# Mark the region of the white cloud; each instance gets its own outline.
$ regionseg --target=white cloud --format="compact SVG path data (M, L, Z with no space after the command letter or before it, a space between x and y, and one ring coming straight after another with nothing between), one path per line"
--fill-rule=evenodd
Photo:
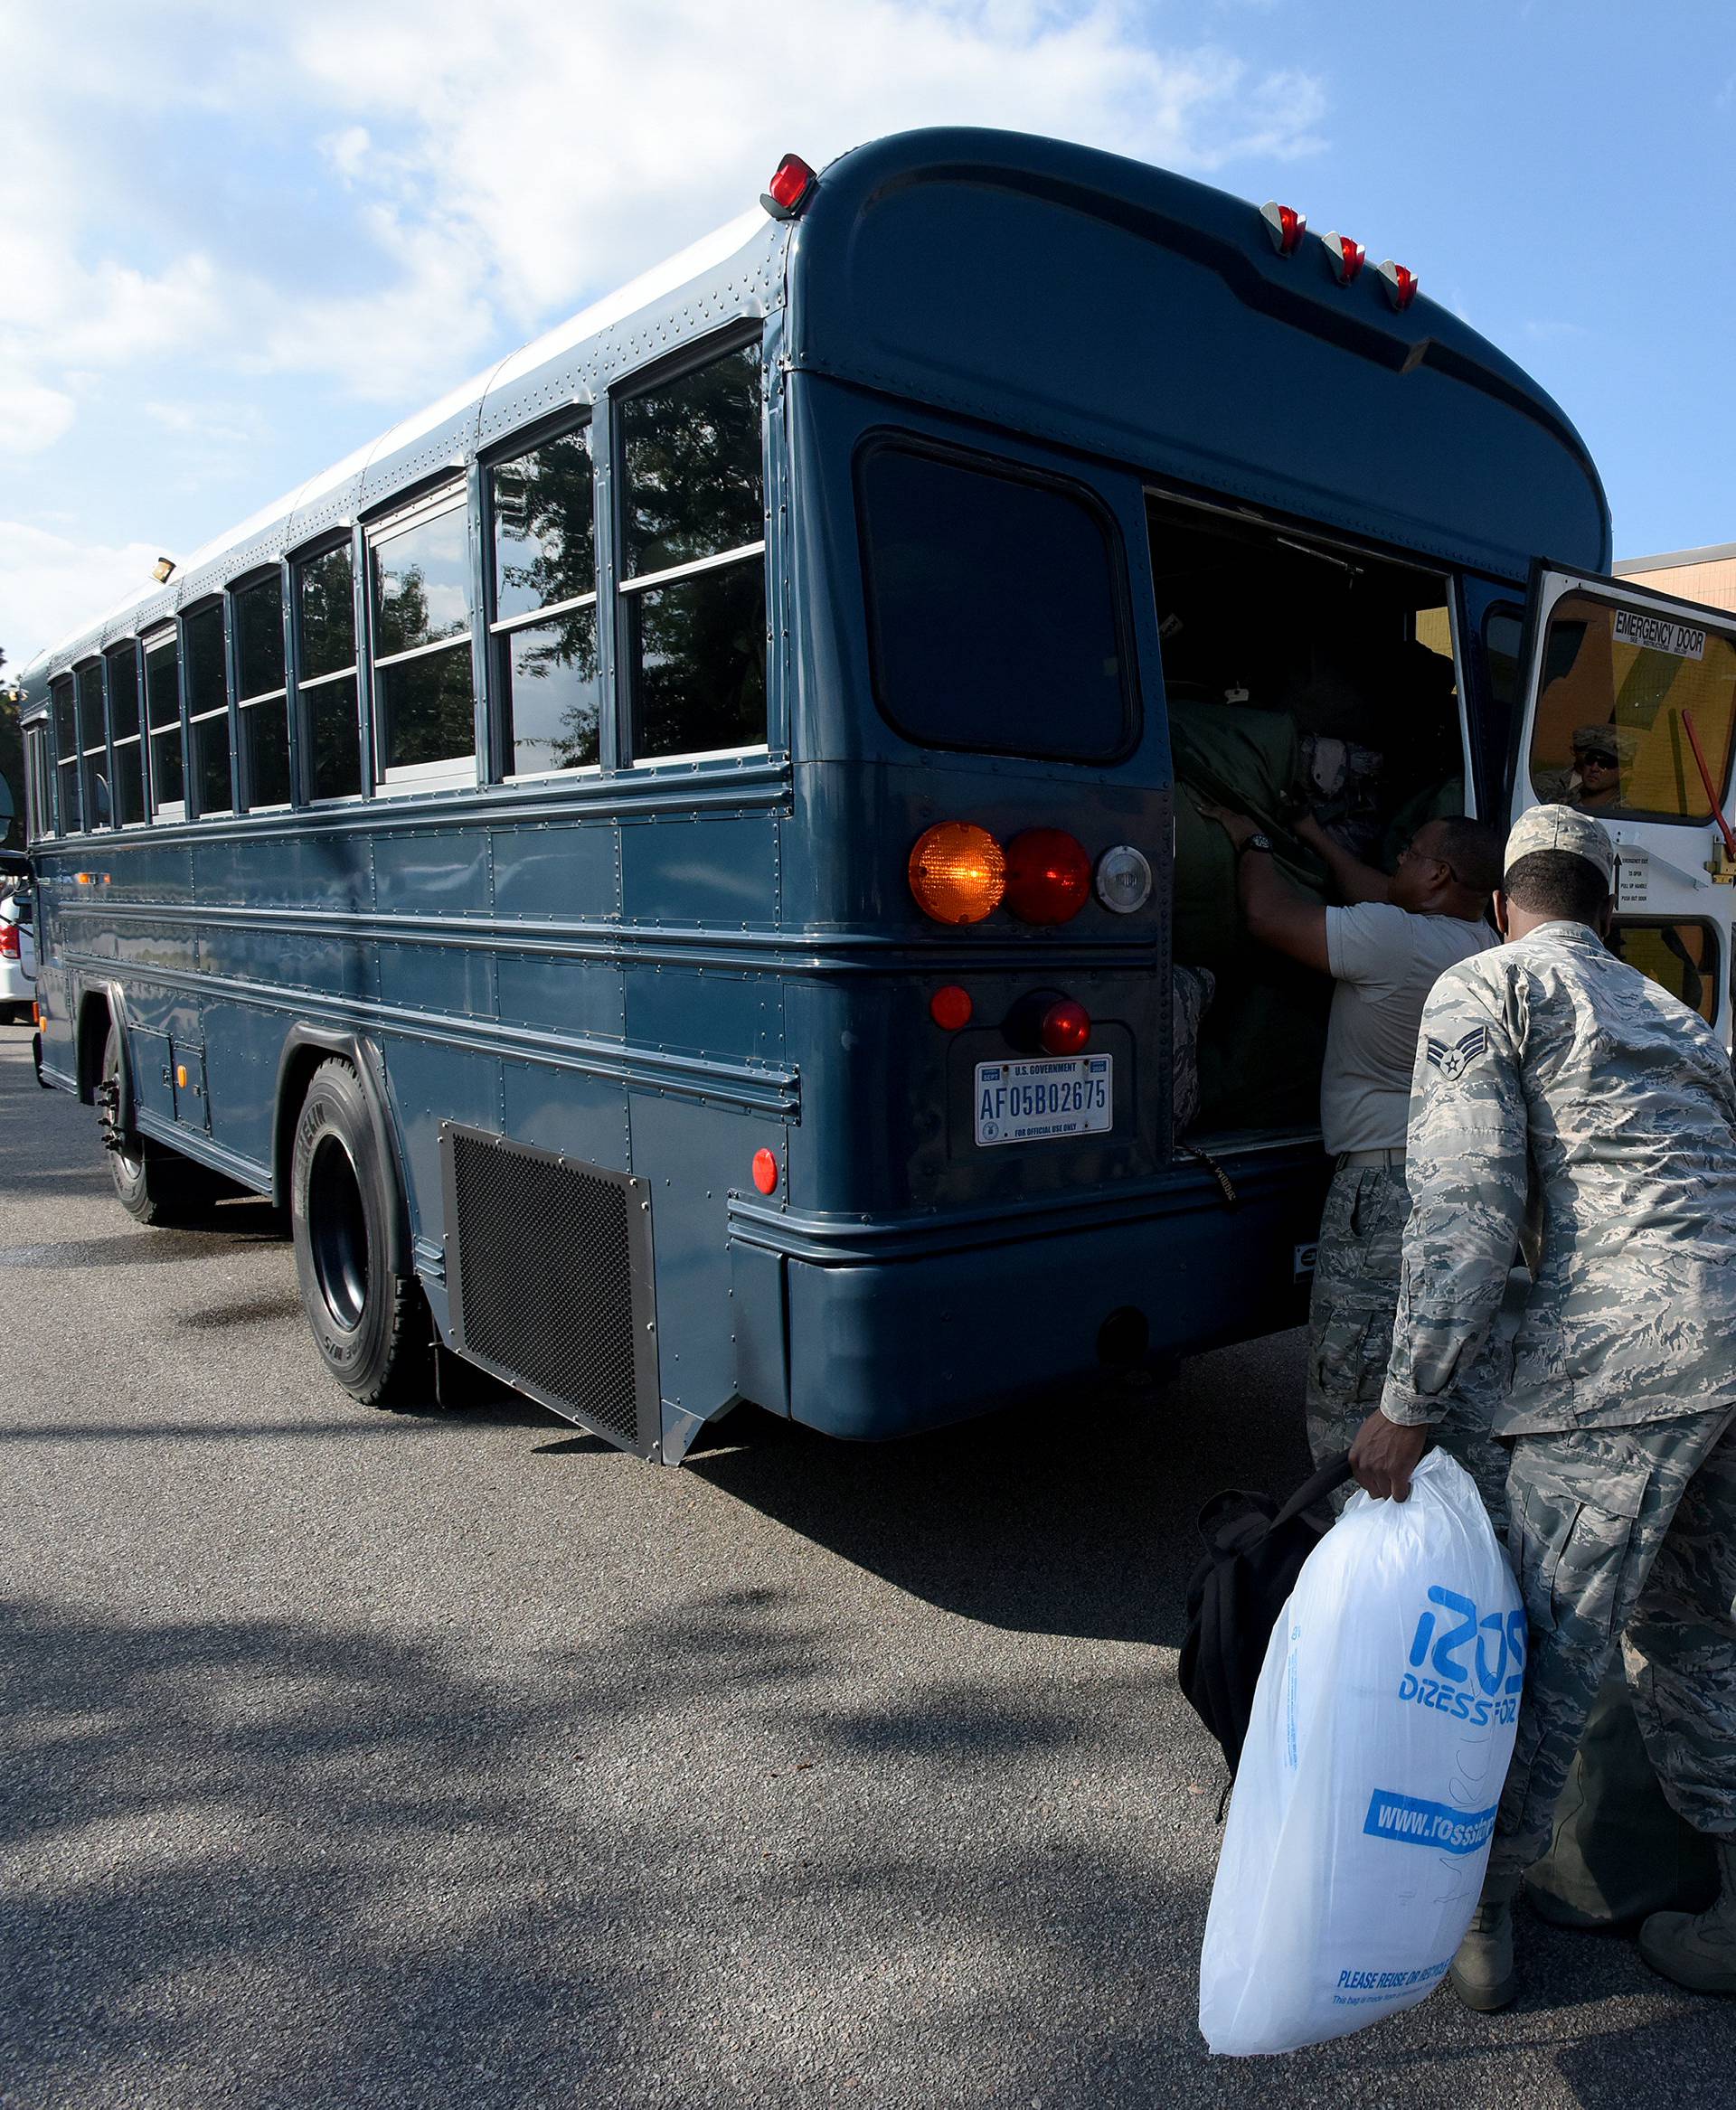
M76 412L72 397L27 380L0 374L0 451L22 454L37 452L52 445L71 427Z
M141 542L115 546L83 542L25 523L0 520L0 645L6 651L8 676L20 672L39 649L55 644L76 628L150 585L150 568L161 551Z
M1158 51L1137 12L1113 0L1080 7L910 4L910 0L857 0L785 13L769 37L763 5L713 0L642 0L633 11L591 9L582 29L540 0L503 0L483 12L466 0L425 0L412 16L308 0L289 31L295 67L357 122L328 142L327 155L350 182L397 200L400 229L420 225L432 241L410 264L457 251L482 260L505 314L523 330L679 245L756 196L779 152L794 148L816 164L875 134L912 125L971 122L1071 137L1173 166L1207 172L1241 155L1293 155L1314 147L1325 102L1318 82L1297 71L1256 71L1223 50Z
M260 429L308 429L307 473L337 452L334 396L378 403L382 425L753 203L781 151L821 163L857 142L910 126L974 123L1060 135L1198 174L1313 151L1326 106L1315 76L1241 60L1223 45L1166 42L1165 14L1136 0L831 0L769 15L762 0L638 0L632 9L476 0L302 0L295 10L239 11L212 0L143 12L133 0L83 0L75 11L0 0L0 49L6 51L7 141L0 164L0 446L14 471L53 462L0 532L0 637L17 658L144 579L156 549L103 537L152 519L186 521L193 542L219 524L175 500L221 481L239 491ZM83 485L60 472L77 455L81 410L91 429ZM237 410L250 398L263 407L260 427Z
M1147 16L1127 0L844 0L785 13L769 34L763 0L641 0L634 9L549 9L545 0L424 0L414 9L313 0L273 21L196 4L147 17L118 0L88 8L75 67L27 0L0 0L0 28L13 56L8 151L0 169L0 275L31 382L61 393L69 364L112 370L184 353L234 371L328 376L347 392L402 406L691 240L755 198L779 151L793 147L818 163L859 140L909 125L967 122L1052 132L1194 171L1315 146L1325 98L1310 75L1250 68L1221 47L1158 48ZM348 215L348 278L364 288L335 294L274 261L269 221L244 268L214 260L224 232L221 181L201 204L156 165L149 131L104 122L139 108L146 90L160 127L271 129L274 147L336 189ZM159 187L178 204L150 245L137 232Z

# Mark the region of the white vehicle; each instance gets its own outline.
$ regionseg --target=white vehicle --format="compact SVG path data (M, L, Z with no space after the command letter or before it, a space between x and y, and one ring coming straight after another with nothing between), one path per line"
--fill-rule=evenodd
M28 875L0 871L0 1017L29 1022L35 994L35 950L32 891Z

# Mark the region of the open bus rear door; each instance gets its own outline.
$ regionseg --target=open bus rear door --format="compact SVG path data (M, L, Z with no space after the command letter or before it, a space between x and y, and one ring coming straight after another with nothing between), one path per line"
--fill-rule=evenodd
M1704 1016L1728 1044L1731 1034L1731 927L1736 900L1736 834L1729 827L1732 742L1736 735L1736 616L1662 596L1618 579L1541 567L1533 575L1527 629L1525 704L1513 802L1514 817L1538 801L1559 800L1596 815L1609 827L1618 854L1615 950Z

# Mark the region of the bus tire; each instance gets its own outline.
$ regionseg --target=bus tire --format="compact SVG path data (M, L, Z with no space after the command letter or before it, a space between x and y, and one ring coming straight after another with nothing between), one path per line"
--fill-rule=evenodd
M388 1406L431 1399L431 1321L416 1276L397 1274L392 1267L392 1225L400 1202L395 1176L355 1072L349 1063L335 1057L321 1063L310 1080L296 1122L290 1178L291 1228L301 1299L317 1349L330 1374L354 1398L363 1403Z
M184 1157L122 1125L124 1048L119 1023L111 1017L105 1040L100 1079L96 1095L102 1134L117 1198L128 1214L143 1225L156 1226L184 1221L213 1197L213 1182Z

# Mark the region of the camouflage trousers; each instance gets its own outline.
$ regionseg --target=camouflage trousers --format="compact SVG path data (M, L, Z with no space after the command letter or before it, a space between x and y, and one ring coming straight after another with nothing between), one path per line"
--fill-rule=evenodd
M1699 1832L1736 1838L1736 1404L1689 1417L1626 1427L1519 1436L1512 1447L1509 1546L1528 1614L1531 1653L1514 1756L1500 1805L1490 1870L1510 1871L1532 1863L1550 1840L1552 1813L1609 1663L1620 1636L1628 1686L1647 1752L1670 1804Z
M1401 1168L1342 1165L1335 1173L1323 1211L1310 1305L1306 1413L1308 1445L1317 1465L1345 1453L1367 1416L1378 1406L1389 1361L1400 1286L1402 1234L1410 1204ZM1503 1342L1492 1339L1467 1379L1454 1389L1451 1419L1436 1439L1475 1479L1499 1536L1505 1531L1508 1453L1489 1436L1492 1416L1505 1386L1509 1357ZM1340 1491L1334 1507L1342 1507L1354 1487Z

